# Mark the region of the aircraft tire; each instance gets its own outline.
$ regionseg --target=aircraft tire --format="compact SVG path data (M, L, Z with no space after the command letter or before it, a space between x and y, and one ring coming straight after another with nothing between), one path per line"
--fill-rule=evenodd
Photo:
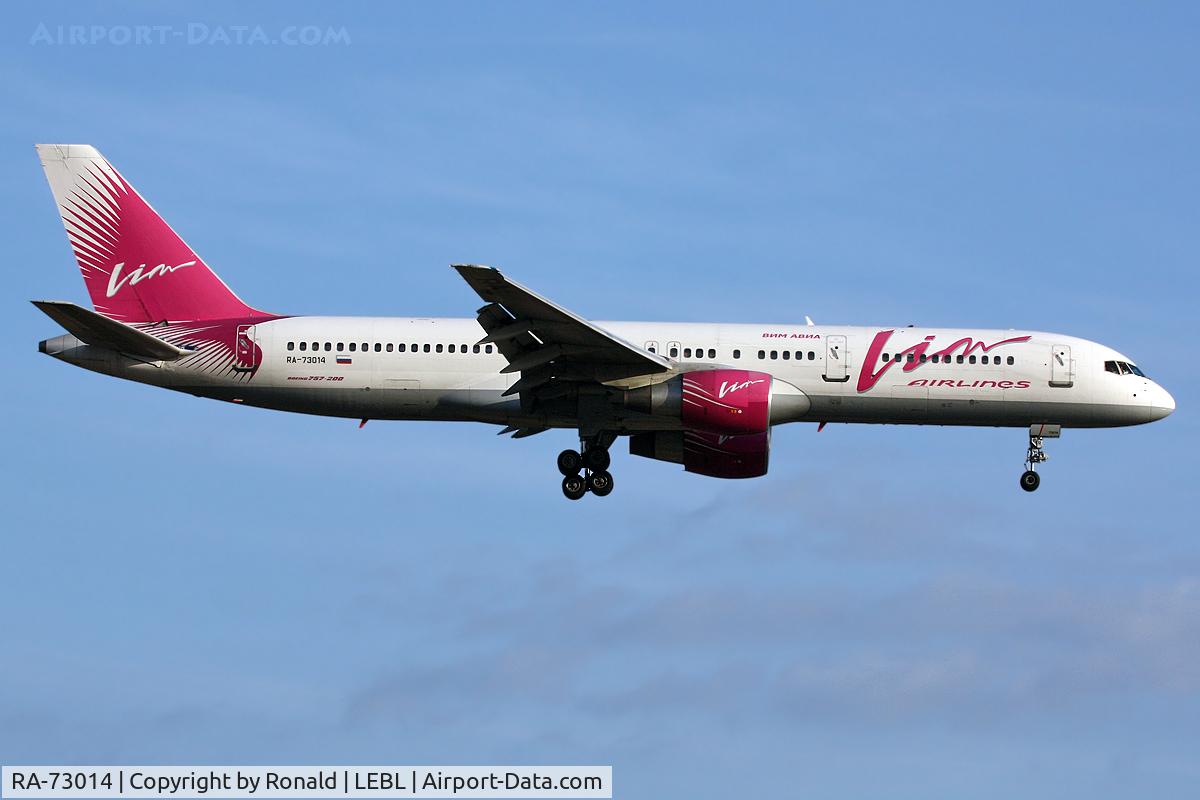
M564 477L562 484L562 490L564 495L571 500L579 500L588 492L588 485L582 477L577 474Z
M587 485L589 490L598 497L604 497L611 493L613 488L613 479L611 474L604 470L598 470L590 474Z
M581 456L577 451L568 449L561 452L557 458L557 467L563 476L568 477L578 474L583 465L583 460Z

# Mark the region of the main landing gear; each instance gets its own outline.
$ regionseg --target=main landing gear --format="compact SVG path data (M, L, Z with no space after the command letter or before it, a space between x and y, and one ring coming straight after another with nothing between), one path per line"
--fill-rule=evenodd
M1026 469L1021 476L1020 485L1023 490L1030 492L1037 490L1040 485L1040 477L1036 471L1036 465L1046 461L1048 456L1043 449L1044 438L1058 438L1061 434L1061 425L1036 424L1029 427L1029 443L1025 463Z
M613 477L608 471L611 461L608 449L615 437L608 437L602 435L581 440L582 453L574 450L563 450L557 458L557 466L563 476L562 491L569 500L580 500L588 491L599 497L607 496L613 490Z

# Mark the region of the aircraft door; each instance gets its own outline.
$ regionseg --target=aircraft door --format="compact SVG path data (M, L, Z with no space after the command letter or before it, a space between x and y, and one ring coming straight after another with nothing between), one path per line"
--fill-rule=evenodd
M259 349L256 343L254 325L239 325L236 330L234 346L234 370L247 372L255 370L258 365Z
M1071 350L1069 346L1056 344L1052 347L1049 384L1053 387L1069 387L1073 385L1074 371L1074 362L1071 356Z
M849 356L846 336L840 335L826 337L826 348L823 379L830 382L846 382L849 378Z

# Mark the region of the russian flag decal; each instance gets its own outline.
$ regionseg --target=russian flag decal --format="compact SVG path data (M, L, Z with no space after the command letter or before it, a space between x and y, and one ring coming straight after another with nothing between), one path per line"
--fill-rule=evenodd
M347 356L337 356L336 363L340 365L347 365L352 364L352 359Z

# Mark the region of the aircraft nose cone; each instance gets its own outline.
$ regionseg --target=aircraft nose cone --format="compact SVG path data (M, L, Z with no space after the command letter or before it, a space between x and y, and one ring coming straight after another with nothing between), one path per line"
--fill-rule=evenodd
M1159 420L1168 416L1174 411L1176 406L1174 398L1164 388L1158 387L1152 402L1152 420Z

